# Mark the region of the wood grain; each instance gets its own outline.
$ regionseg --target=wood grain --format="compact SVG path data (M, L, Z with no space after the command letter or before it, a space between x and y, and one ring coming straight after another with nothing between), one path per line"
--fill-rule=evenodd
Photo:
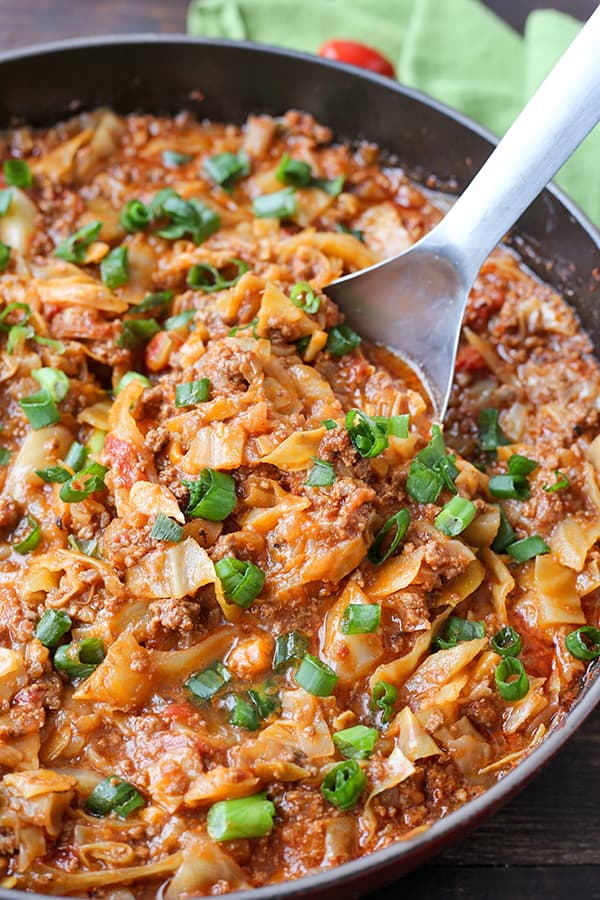
M600 898L600 821L597 814L600 795L600 710L596 711L555 759L523 793L470 836L394 886L372 895L370 900L397 900L400 896L416 900L522 900L572 900ZM20 0L0 0L0 50L63 38L88 35L155 31L169 33L184 32L188 0ZM593 12L597 0L563 0L554 3L519 0L487 0L489 7L520 29L530 9L551 5L584 19ZM343 4L341 0L340 33L343 29Z

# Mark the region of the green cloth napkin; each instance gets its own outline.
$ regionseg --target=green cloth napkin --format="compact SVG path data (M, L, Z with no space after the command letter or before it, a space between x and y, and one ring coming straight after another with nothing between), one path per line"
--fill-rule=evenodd
M190 34L255 41L313 52L329 37L360 40L382 51L395 65L400 82L415 87L474 118L497 135L502 135L578 31L581 24L569 16L549 9L532 13L528 18L523 38L477 0L301 0L192 0L187 19ZM556 177L557 183L572 197L596 224L600 226L600 127L596 128Z

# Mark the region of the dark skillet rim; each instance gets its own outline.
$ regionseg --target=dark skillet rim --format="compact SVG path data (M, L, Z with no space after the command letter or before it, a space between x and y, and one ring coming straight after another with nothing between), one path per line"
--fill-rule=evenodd
M349 862L292 880L227 894L237 900L277 900L308 895L314 890L326 888L340 888L357 878L387 867L395 860L410 857L428 844L432 844L432 855L436 855L453 832L463 835L480 820L492 813L521 789L558 751L590 714L600 701L600 668L597 664L587 677L581 693L570 709L537 747L507 774L482 794L436 822L424 832L404 841L400 840L384 848ZM410 98L447 116L489 142L492 148L499 141L495 135L468 117L421 92L388 78L345 64L331 61L306 53L254 42L212 38L200 38L177 34L136 33L78 38L32 45L0 53L0 64L27 58L92 47L108 47L147 44L176 44L224 46L316 64L362 78ZM561 203L575 222L581 226L600 251L600 232L572 200L552 183L545 189ZM45 900L56 900L57 895L47 895L0 887L0 900L31 900L36 896ZM388 869L388 881L394 880Z

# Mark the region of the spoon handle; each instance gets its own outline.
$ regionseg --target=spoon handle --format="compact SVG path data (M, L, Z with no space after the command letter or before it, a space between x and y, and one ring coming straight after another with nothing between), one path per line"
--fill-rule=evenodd
M600 119L600 5L545 80L464 192L430 236L432 243L449 246L467 284L472 283L483 261Z

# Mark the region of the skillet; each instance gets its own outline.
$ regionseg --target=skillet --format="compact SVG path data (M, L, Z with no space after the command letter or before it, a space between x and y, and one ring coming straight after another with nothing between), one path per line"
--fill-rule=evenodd
M0 93L0 128L17 124L48 125L83 110L105 105L121 113L136 111L171 114L187 109L199 117L243 123L249 113L280 114L291 107L307 111L332 129L337 138L351 141L366 138L377 143L389 157L397 159L417 181L448 192L460 192L489 155L495 139L475 123L417 92L379 76L303 54L250 44L172 36L141 35L73 40L0 54L0 80L11 88ZM235 893L236 900L274 900L305 897L323 898L342 891L347 899L360 896L404 874L461 837L518 792L560 748L600 700L600 665L596 664L574 706L537 749L495 785L409 842L399 842L358 860L290 882ZM509 237L524 262L573 306L600 357L600 234L562 193L553 187L545 190L523 216ZM33 894L0 888L0 900L32 900Z

